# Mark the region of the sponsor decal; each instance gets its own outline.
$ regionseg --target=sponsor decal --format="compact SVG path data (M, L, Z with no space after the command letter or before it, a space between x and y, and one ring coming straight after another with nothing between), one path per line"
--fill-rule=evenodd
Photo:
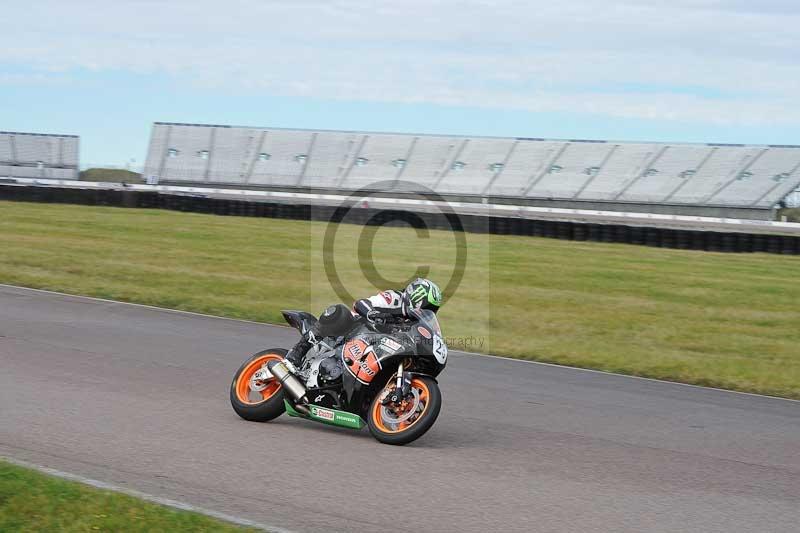
M420 334L427 339L431 339L431 332L427 329L421 326L418 326L417 329Z
M384 298L387 303L387 304L391 305L393 299L390 293L386 291L382 292L381 291L381 296Z
M374 377L375 373L370 367L368 363L365 361L359 361L359 366L361 370L362 371L366 374L371 377Z
M365 351L366 346L364 342L359 340L360 341L354 341L348 344L347 351L351 356L355 357L359 357L364 354L364 349Z
M315 398L314 403L319 402L325 398L325 396L324 394L320 394Z
M336 411L336 417L334 423L341 426L348 427L354 429L361 429L365 424L363 420L359 417L357 415L353 415L349 413L345 413L340 411Z
M335 412L331 410L318 407L312 407L312 412L311 410L312 415L316 417L321 419L333 421L335 417Z
M382 367L377 355L372 346L368 345L363 339L354 339L345 344L342 354L344 358L350 357L352 359L349 364L346 363L348 371L359 381L364 384L369 384Z
M324 423L338 425L355 429L361 429L366 423L358 416L350 413L324 408L317 406L311 406L311 418ZM288 401L285 402L287 413L291 416L303 416L296 411Z
M380 342L381 346L387 351L391 353L394 353L398 351L402 348L401 344L387 337L383 337Z

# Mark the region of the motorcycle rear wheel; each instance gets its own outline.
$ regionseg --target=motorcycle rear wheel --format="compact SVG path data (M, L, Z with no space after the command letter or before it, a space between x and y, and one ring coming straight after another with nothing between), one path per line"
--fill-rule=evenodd
M253 378L254 374L263 367L271 360L282 360L287 351L284 349L270 349L256 353L243 363L234 376L230 389L230 402L235 412L242 418L249 421L265 422L276 418L285 412L284 397L284 392L280 383L274 378L261 382L256 382Z
M374 398L367 414L367 424L373 437L382 443L394 445L404 445L414 441L424 434L433 426L440 412L442 400L441 394L437 382L429 376L414 376L411 383L412 397L408 402L407 407L395 409L391 406L382 405L381 398L385 396L384 391L394 389L394 378L389 381L383 391Z

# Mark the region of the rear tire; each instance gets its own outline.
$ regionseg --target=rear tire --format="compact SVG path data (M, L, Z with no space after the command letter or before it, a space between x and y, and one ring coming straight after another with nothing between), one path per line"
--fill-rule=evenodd
M434 379L428 376L413 376L411 385L416 394L411 401L411 408L405 413L398 414L385 406L381 405L380 399L386 389L394 389L393 380L389 381L384 389L373 400L367 414L367 424L373 437L383 443L393 445L404 445L414 441L423 435L433 426L440 412L442 400L441 393L437 383ZM395 423L391 421L401 419L412 411L417 412L421 409L420 413L413 416L406 421Z
M242 418L249 421L265 422L276 418L285 412L283 387L273 378L255 385L252 381L253 374L266 365L267 361L283 359L288 350L283 349L270 349L256 353L243 363L234 376L230 389L230 402L235 412Z

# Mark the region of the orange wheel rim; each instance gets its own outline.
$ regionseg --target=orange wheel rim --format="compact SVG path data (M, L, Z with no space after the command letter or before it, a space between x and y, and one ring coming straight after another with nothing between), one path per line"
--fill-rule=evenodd
M417 392L419 401L415 408L422 406L422 409L415 418L398 422L395 428L389 427L384 421L383 410L387 408L378 401L375 401L372 410L372 418L376 425L382 432L391 433L401 433L407 430L421 420L428 408L430 395L429 389L425 382L418 378L412 378L411 388Z
M237 379L235 386L236 397L240 402L250 405L256 405L265 402L277 393L281 389L281 384L274 377L263 383L257 384L253 379L254 374L264 366L269 360L282 360L281 356L277 354L265 354L254 359L242 370ZM262 397L254 401L251 397L256 392ZM256 390L250 385L258 385Z

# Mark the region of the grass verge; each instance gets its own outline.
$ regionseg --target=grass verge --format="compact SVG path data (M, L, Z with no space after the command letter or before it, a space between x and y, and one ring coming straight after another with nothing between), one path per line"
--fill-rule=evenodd
M783 216L785 216L787 222L800 222L800 208L787 208L781 209L778 213L778 220L782 220Z
M141 174L126 169L104 168L91 168L80 172L79 179L85 181L109 182L120 183L144 183Z
M93 488L74 482L61 479L0 461L0 531L55 531L74 532L97 531L168 531L172 532L189 531L225 532L252 531L199 514L177 510L144 501L127 495Z
M512 236L465 234L467 257L462 284L441 310L443 328L455 348L800 399L800 257L760 254L727 254ZM326 223L203 215L153 210L0 202L0 282L258 321L282 323L280 308L296 308L317 311L338 298L327 278L321 253ZM444 283L453 273L454 235L440 230L418 235L410 228L369 228L342 223L337 234L333 262L352 295L366 295L375 291L362 272L370 265L363 248L365 234L376 270L389 280L403 280L420 264L428 266L431 277Z

